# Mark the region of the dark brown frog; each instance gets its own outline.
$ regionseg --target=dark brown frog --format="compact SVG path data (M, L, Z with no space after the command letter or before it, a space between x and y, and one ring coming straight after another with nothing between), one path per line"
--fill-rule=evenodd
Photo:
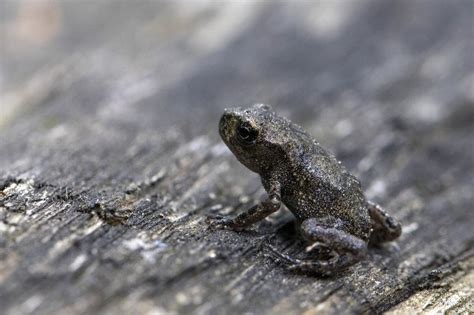
M239 230L263 219L278 210L283 202L296 218L303 236L311 244L308 248L325 249L332 253L327 259L299 260L276 252L273 252L279 259L289 264L291 269L322 274L330 274L348 267L362 259L366 253L368 244L377 244L394 240L401 235L401 224L376 204L366 200L359 181L345 169L337 159L299 126L273 112L268 105L259 104L246 109L239 108L226 110L219 123L219 132L223 140L240 162L253 171L260 175L263 185L268 194L265 200L235 218L214 220L210 226L228 228Z

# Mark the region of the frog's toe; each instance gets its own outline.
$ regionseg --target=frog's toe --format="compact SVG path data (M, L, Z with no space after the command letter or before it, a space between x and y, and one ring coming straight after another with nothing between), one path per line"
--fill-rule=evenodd
M265 248L267 249L266 253L267 257L269 257L275 261L275 262L284 264L288 266L291 265L295 265L299 263L299 260L291 257L282 253L272 246L266 243Z
M213 217L209 218L208 216L208 229L213 230L226 230L241 231L245 228L239 226L235 224L234 220L226 218L218 217Z
M300 261L299 263L288 266L287 269L293 272L301 273L305 274L321 276L330 276L334 274L337 270L330 267L328 261L320 260L306 260L304 261Z
M305 248L305 253L310 254L315 257L325 258L328 259L334 256L335 254L334 250L324 243L316 242Z
M224 219L220 217L208 217L206 218L206 222L208 225L208 229L211 230L216 230L229 228L228 220Z

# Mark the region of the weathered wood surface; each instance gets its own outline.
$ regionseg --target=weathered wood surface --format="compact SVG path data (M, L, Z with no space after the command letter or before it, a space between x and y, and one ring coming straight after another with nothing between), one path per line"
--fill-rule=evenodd
M474 131L473 58L473 1L421 1L318 2L290 5L261 2L246 5L206 3L125 2L55 2L32 5L2 1L0 153L0 314L189 314L313 314L439 312L466 313L473 310L473 212L474 156L472 136ZM398 242L371 250L367 259L337 278L321 279L287 272L264 255L261 245L266 242L296 255L303 247L293 235L290 214L282 213L246 232L207 231L204 217L211 214L233 215L255 203L264 194L257 177L238 163L218 138L215 126L224 106L266 102L302 125L330 149L360 178L368 195L386 207L404 223L404 233Z

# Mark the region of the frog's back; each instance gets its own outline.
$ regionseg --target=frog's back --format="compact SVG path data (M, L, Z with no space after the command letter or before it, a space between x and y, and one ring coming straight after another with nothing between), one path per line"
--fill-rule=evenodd
M285 151L287 152L287 160L294 173L306 178L305 183L309 189L314 189L315 185L319 187L324 187L331 190L343 192L354 192L355 194L362 193L359 181L347 171L345 167L336 158L334 154L320 146L320 144L300 127L291 123L291 129L293 133L292 141L287 143Z
M352 233L365 237L370 229L370 219L366 207L366 201L359 181L351 174L345 168L332 153L323 148L310 136L296 125L295 141L289 145L287 161L291 169L291 174L288 187L283 187L283 200L299 220L303 220L307 218L331 216L341 220L347 224L346 229Z

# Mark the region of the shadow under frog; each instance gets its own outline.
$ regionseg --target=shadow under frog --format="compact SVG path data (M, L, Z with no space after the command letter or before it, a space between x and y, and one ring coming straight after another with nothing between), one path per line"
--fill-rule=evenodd
M378 244L394 240L401 235L401 224L387 213L378 205L365 199L359 181L345 169L337 159L299 126L273 112L269 105L258 104L246 109L237 108L226 110L219 122L219 130L220 136L239 161L251 170L259 174L267 195L266 199L234 218L213 219L210 223L211 227L239 230L259 221L280 209L282 202L293 213L302 236L309 243L308 250L322 253L318 259L299 259L285 255L272 248L272 255L289 266L290 270L328 275L341 271L361 260L366 254L368 244Z

